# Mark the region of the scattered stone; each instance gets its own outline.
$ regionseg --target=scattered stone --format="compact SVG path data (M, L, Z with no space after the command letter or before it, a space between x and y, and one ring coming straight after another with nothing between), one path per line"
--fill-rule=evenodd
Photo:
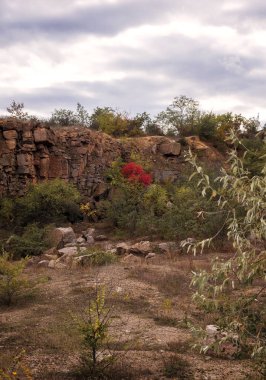
M78 250L77 247L73 246L69 247L66 247L58 250L59 253L62 259L63 256L74 256L78 254Z
M72 263L72 267L85 266L90 264L90 259L92 256L92 254L87 254L89 255L84 255L76 257L74 257Z
M151 253L152 248L151 247L151 243L148 241L142 241L140 242L135 244L129 248L129 253L133 253L139 255L147 255L150 251Z
M67 265L63 263L59 262L57 262L56 261L55 266L54 268L57 269L63 269L67 268Z
M54 269L55 267L56 260L50 260L48 264L48 267Z
M71 244L75 244L76 242L76 237L72 227L69 227L65 228L55 228L55 229L51 231L50 236L49 235L50 240L57 249L63 248L65 245L71 243Z
M149 253L145 256L145 259L150 259L155 257L157 255L155 253L151 252Z
M47 256L52 256L50 255L54 256L57 256L58 254L58 249L57 251L56 247L53 247L43 252L44 255Z
M46 255L44 255L46 259L51 260L55 260L59 257L56 255L44 254Z
M141 258L136 256L132 254L129 254L125 256L122 260L122 262L126 263L130 263L137 264L141 263Z
M82 231L82 235L85 236L83 237L90 236L94 237L95 233L95 229L93 228L89 228L85 231Z
M95 235L95 240L98 241L103 241L108 240L107 236L105 235L97 235L96 237Z
M37 266L40 267L49 267L49 260L43 260L39 262L38 262Z
M78 245L83 244L85 243L85 239L83 237L78 237L80 238L77 238L76 242L78 243L76 244L80 244Z
M125 243L121 243L117 244L116 248L116 252L118 255L122 255L128 252L129 248L129 246Z
M208 336L214 336L220 333L220 328L216 325L207 325L206 328L206 332Z
M93 237L94 236L88 235L87 234L86 239L87 244L91 244L89 245L94 244L95 241Z

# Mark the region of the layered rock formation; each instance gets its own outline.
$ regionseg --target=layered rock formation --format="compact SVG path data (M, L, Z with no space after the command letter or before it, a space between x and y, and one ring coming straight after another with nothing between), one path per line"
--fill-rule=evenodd
M23 195L30 183L57 178L73 182L85 196L99 196L105 192L106 188L104 181L105 172L112 162L121 157L125 160L130 160L131 151L139 152L145 155L155 164L154 174L157 179L168 177L177 178L179 170L176 166L176 160L180 154L181 147L179 143L164 137L149 137L117 140L107 135L93 131L87 128L77 127L53 128L35 121L27 122L17 120L13 118L0 119L0 196L6 195L17 196Z

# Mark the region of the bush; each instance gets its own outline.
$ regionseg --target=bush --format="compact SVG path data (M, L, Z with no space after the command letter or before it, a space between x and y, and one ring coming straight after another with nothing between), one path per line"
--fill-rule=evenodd
M23 225L34 222L44 224L55 222L61 222L67 220L73 222L81 218L81 214L78 203L80 199L80 195L77 189L71 184L59 179L52 180L30 186L29 190L23 197L16 200L15 204L16 222Z
M12 199L5 197L0 200L0 225L1 227L5 227L7 224L9 225L13 222L14 218L14 209L15 203Z
M151 184L152 180L152 176L148 173L146 173L141 165L135 163L135 162L131 162L126 164L121 168L121 172L124 178L126 178L128 181L133 182L139 183L145 186L149 186Z
M167 378L171 378L187 380L193 380L194 378L193 372L189 363L189 362L177 355L172 356L168 358L164 362L164 374Z
M30 284L26 277L23 275L23 271L27 262L27 259L22 259L18 261L12 261L12 256L5 252L0 257L0 302L8 306L9 306L20 296L25 295L25 291L29 290Z
M10 364L5 363L5 364L4 368L0 368L0 380L15 380L22 379L33 380L33 377L30 370L26 365L24 362L25 352L23 349L21 352L20 352L14 357L10 360Z
M75 318L76 321L83 338L84 351L81 357L82 371L88 379L104 378L103 373L108 366L112 363L114 359L110 352L106 347L109 339L109 330L111 323L111 316L112 318L111 309L106 304L105 291L105 287L98 288L97 286L95 296L89 300L89 305L84 311L83 315Z
M149 186L143 186L139 181L143 172L143 167L132 162L122 166L121 171L119 165L113 165L112 172L112 181L113 187L111 199L102 203L101 207L103 214L115 227L136 235L149 234L152 236L169 239L183 239L188 237L203 237L215 231L215 227L223 225L224 216L212 213L215 206L213 202L202 199L196 187L192 184L188 185L188 177L184 178L182 183L170 186L166 185L153 184ZM210 212L202 216L201 210L206 209ZM134 181L127 181L133 176ZM181 184L186 182L186 186Z
M87 250L82 252L82 256L86 255L90 256L89 259L89 264L93 266L100 266L107 265L113 263L117 260L117 256L111 252L98 249L94 249L88 249Z
M248 138L250 139L245 138L247 139L242 139L240 142L240 148L244 149L245 154L243 158L243 163L245 168L249 171L252 176L255 175L261 175L263 168L265 164L265 160L263 159L262 159L266 153L266 144L261 139L257 138Z
M68 109L55 109L50 119L50 123L57 125L64 126L79 125L87 127L91 126L90 125L90 117L88 113L84 107L79 103L77 103L76 112L73 111Z
M34 255L38 255L42 253L45 249L49 248L50 245L47 239L47 232L49 229L49 225L45 228L40 228L35 224L30 224L25 228L23 233L21 236L17 235L13 235L8 239L7 248L12 254L14 258L19 258Z
M238 157L236 147L240 143L236 135L232 130L230 138L235 147L230 153L230 167L222 172L222 176L216 179L220 184L220 189L214 188L210 179L197 163L196 158L190 155L189 160L195 170L195 176L199 176L203 196L210 196L217 201L217 213L226 213L226 228L228 240L233 244L233 254L226 260L221 260L218 256L214 261L210 272L203 270L193 274L192 284L195 288L194 299L198 306L211 315L213 321L220 329L222 333L215 343L214 348L219 350L224 342L229 341L234 337L238 345L238 353L249 353L252 358L257 358L265 362L266 350L266 343L265 324L266 320L265 307L265 279L266 261L265 252L266 230L265 226L266 192L266 166L259 175L253 176L243 167L243 159ZM198 247L202 250L214 239L211 237L195 244L191 247L195 254ZM212 347L207 345L205 340L201 350L206 353ZM215 237L220 232L218 228Z

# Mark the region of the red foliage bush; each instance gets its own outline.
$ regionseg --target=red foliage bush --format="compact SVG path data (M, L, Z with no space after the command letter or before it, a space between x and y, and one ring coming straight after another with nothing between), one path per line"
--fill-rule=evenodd
M139 165L133 162L124 165L121 170L122 175L126 178L131 182L135 182L143 184L144 186L148 186L151 184L152 180L152 176L148 173L145 172L141 165Z
M139 182L146 186L149 186L152 182L152 178L151 174L147 173L142 173L139 178Z
M124 165L121 170L123 176L127 178L131 176L136 175L138 176L145 172L144 171L141 165L139 165L133 162L131 162L129 163Z

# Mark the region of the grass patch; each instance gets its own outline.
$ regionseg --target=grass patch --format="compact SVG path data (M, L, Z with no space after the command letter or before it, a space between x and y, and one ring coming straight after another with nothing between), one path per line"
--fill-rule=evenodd
M130 271L130 277L157 287L159 291L168 297L172 297L180 295L187 295L190 293L189 288L189 284L190 280L186 275L178 271L169 273L161 273L153 269L145 268L135 268Z
M178 325L178 323L177 319L170 316L162 315L158 315L153 318L156 324L160 326L177 327Z
M193 380L194 378L193 372L190 366L189 362L183 359L179 356L178 355L174 355L164 361L164 375L168 378L180 379L185 380Z
M113 253L111 252L93 248L91 249L87 249L85 252L84 250L81 256L87 257L86 258L86 264L93 266L100 266L112 264L116 262L117 260L117 256Z

